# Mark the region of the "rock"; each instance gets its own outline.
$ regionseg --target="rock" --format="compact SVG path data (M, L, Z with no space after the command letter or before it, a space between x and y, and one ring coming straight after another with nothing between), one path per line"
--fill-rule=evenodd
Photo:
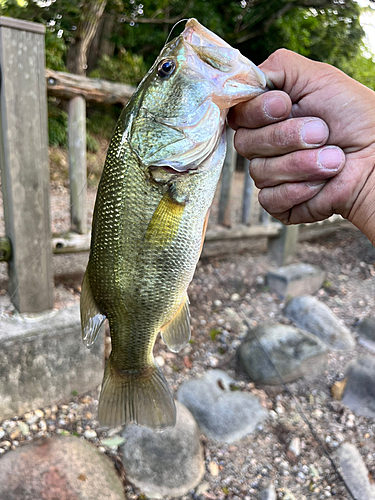
M236 391L231 391L230 386L234 381L227 373L221 370L212 370L205 373L203 377L183 383L178 391L177 398L191 411L202 431L208 437L219 442L232 443L253 432L257 425L266 418L267 412L261 405L258 399L252 394Z
M345 404L354 412L358 415L373 418L375 417L375 386L374 382L375 378L375 359L370 357L361 357L360 359L354 360L348 364L346 371L347 382L345 388L342 401Z
M241 368L248 373L252 381L275 385L281 382L278 372L286 383L307 375L315 375L321 372L327 364L327 347L316 337L307 332L293 327L280 324L265 324L257 327L247 335L237 351L237 359Z
M311 296L306 295L292 299L287 305L284 310L285 316L294 321L297 326L315 335L333 350L349 350L354 348L355 342L353 337L349 330L335 315L328 306Z
M101 383L103 373L101 369L104 353L104 342L98 340L90 351L82 342L76 342L81 334L81 328L79 304L56 311L49 311L33 319L20 315L9 317L0 317L0 420L23 414L35 408L48 406L62 400L68 400L74 391L86 392L94 389ZM29 425L35 424L44 417L43 411L35 410L35 419L25 421Z
M55 437L45 439L9 452L1 457L0 478L0 498L5 500L41 500L95 500L99 499L114 500L125 500L122 482L118 476L111 461L93 446L84 440L70 436Z
M219 467L217 463L215 462L210 462L208 465L208 466L210 473L213 477L217 477L219 473Z
M347 443L343 443L338 450L339 463L342 471L343 476L349 487L354 497L358 499L375 500L375 485L370 483L369 476L369 472L364 463L361 455L357 448L353 444Z
M332 386L331 389L331 393L334 400L340 401L342 398L347 382L347 378L344 378L344 379L340 381L336 381Z
M95 430L91 429L86 429L84 433L84 437L87 439L93 439L97 437L97 434Z
M312 294L318 290L322 285L324 280L325 274L323 270L310 264L299 263L281 267L275 271L268 271L266 278L266 282L271 292L276 293L279 297L283 299L287 297L295 297L301 295Z
M356 331L359 335L358 342L366 347L371 351L375 352L375 317L367 317L358 323L356 327Z
M273 484L261 492L260 496L260 500L275 500L277 499L276 492L274 485Z
M205 470L203 455L203 449L199 439L198 428L190 412L181 404L176 403L177 421L174 428L167 429L160 434L148 428L130 425L125 428L123 435L126 441L121 448L123 455L123 462L127 478L131 482L150 498L161 498L167 495L175 497L182 496L197 485L203 477Z
M296 437L294 437L291 441L289 445L288 450L296 457L298 457L301 453L301 443L300 438Z

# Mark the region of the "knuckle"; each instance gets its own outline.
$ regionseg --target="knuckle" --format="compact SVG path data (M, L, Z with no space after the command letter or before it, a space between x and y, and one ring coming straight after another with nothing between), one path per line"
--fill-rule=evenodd
M264 173L268 159L260 157L256 157L251 160L249 164L249 172L251 177L252 177L257 188L261 189L266 186L266 179Z

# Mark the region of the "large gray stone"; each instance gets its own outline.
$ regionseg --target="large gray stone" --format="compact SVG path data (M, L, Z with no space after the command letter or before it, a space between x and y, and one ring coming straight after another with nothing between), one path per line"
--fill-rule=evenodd
M354 360L348 364L346 371L347 382L345 388L342 401L357 414L367 417L374 418L375 416L375 358L371 357L361 357L360 359Z
M281 384L280 375L286 383L307 375L316 375L324 369L327 363L327 347L315 336L305 331L281 324L265 324L257 327L247 335L237 350L237 359L241 368L246 371L253 381L268 384Z
M266 282L270 290L275 293L281 298L292 297L315 293L322 285L324 280L325 274L323 270L313 265L301 263L297 263L281 267L274 271L268 271L266 278Z
M173 496L182 496L197 485L201 480L205 471L203 455L203 448L200 441L197 424L189 411L181 404L176 402L177 420L175 427L161 432L156 432L148 428L130 425L125 428L123 435L127 442L122 446L123 462L127 479L140 489L148 496L152 498L161 498L168 495Z
M366 347L370 350L375 352L375 317L366 317L356 325L356 331L358 334L358 342Z
M344 478L355 498L359 500L375 500L375 485L370 483L369 476L369 472L358 449L352 444L348 443L343 443L338 450L339 464Z
M333 350L350 350L354 348L355 342L350 330L338 319L328 306L312 296L306 295L293 298L287 305L284 310L285 316L294 321L297 326L315 335Z
M234 381L227 373L221 370L211 370L199 379L186 382L182 384L177 394L178 400L188 407L194 416L203 433L208 437L219 442L232 443L253 432L257 425L267 417L267 412L261 405L258 399L252 394L231 390L230 386Z
M116 472L113 463L96 448L85 440L70 436L56 436L32 444L23 446L14 451L9 452L0 458L0 499L5 500L95 500L101 499L112 500L125 500L122 482Z
M103 373L104 353L104 341L100 337L92 349L88 350L81 340L81 333L79 307L76 306L29 318L23 317L0 318L0 420L70 398L73 390L79 394L93 389L101 383Z

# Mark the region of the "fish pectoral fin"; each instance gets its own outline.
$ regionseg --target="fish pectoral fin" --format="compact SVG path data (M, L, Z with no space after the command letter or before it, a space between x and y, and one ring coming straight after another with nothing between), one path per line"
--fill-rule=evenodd
M171 351L178 352L189 342L191 335L190 322L189 301L187 295L186 295L174 317L167 324L162 327L161 332L162 339Z
M175 200L168 191L163 196L151 219L145 235L145 240L150 242L153 245L159 248L163 248L171 242L177 234L180 223L185 207L185 203Z
M162 372L155 362L138 370L123 370L116 367L111 356L107 362L99 400L98 415L101 425L115 427L133 422L141 426L145 426L158 431L174 426L176 421L176 411L174 401Z
M94 344L99 334L102 325L106 317L98 309L93 298L90 284L88 276L86 271L83 279L80 302L81 325L82 331L82 339L88 348L91 348Z

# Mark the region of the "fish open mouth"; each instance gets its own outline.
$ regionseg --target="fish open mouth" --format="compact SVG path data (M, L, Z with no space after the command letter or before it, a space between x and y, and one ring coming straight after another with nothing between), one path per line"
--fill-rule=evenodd
M234 89L238 89L241 85L246 87L253 97L257 93L262 93L266 90L271 90L275 88L273 83L258 67L239 52L218 36L200 24L196 19L192 18L187 21L185 28L182 34L184 41L191 46L201 59L209 65L227 74L228 78L228 85Z

